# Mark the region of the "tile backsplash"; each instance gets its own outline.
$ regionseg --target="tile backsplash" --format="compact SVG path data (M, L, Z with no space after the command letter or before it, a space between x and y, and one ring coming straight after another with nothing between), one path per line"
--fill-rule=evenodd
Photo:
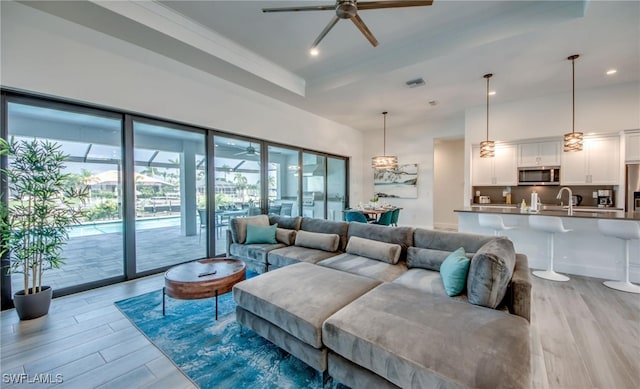
M556 199L556 196L562 186L511 186L512 204L520 204L524 198L526 202L530 206L531 193L535 190L538 193L541 203L550 205L564 203L564 205L568 204L568 193L563 193L561 200ZM578 195L582 196L581 206L597 206L597 199L593 197L593 192L597 192L598 189L608 189L613 191L614 187L610 185L604 185L600 186L570 186L574 195ZM474 203L478 203L475 193L479 191L482 196L490 196L492 204L505 204L505 199L502 195L506 187L497 187L493 186L487 187L481 186L479 187L473 187L472 198ZM615 205L615 197L613 201Z

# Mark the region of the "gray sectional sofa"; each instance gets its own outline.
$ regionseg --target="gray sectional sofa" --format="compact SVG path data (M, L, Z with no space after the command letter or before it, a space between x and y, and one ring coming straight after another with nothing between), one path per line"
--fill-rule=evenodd
M237 284L233 291L237 306L237 321L274 343L322 373L330 375L337 381L354 388L386 387L421 388L529 388L531 378L529 328L531 288L526 256L516 253L511 242L506 238L401 227L392 227L304 218L263 217L231 223L228 246L229 255L241 258L257 270L270 271ZM444 258L461 246L471 260L465 290L460 296L448 297L439 270ZM248 224L278 224L278 244L243 244L243 228Z

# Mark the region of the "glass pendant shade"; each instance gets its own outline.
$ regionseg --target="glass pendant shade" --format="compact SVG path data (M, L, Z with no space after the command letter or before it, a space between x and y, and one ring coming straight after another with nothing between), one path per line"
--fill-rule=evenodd
M572 61L572 132L564 134L564 152L575 152L583 150L583 132L575 132L575 60L580 56L576 54L568 57L567 59Z
M480 158L491 158L495 157L495 142L489 140L489 79L494 75L490 73L483 76L487 81L486 100L486 113L487 111L486 120L486 140L480 143Z
M583 132L572 132L564 135L564 151L568 152L583 151Z
M375 168L383 169L396 168L398 164L398 160L396 156L375 156L373 157L372 158L372 167Z
M495 157L495 143L494 141L490 141L486 140L488 141L482 141L480 144L480 157L483 158L488 158Z
M388 112L384 111L386 112L381 113L384 115L383 138L383 154L385 155L380 156L376 156L372 157L372 167L378 169L390 169L397 168L398 164L398 158L395 156L386 156L386 116Z

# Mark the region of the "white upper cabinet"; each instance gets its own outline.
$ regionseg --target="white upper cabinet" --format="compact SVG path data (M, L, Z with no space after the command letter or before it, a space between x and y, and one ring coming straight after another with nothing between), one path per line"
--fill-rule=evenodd
M494 158L480 158L480 150L479 146L472 146L472 186L513 186L517 185L517 154L515 145L497 144Z
M561 185L619 185L620 151L619 136L611 137L585 137L584 142L584 149L580 152L562 152L561 175Z
M528 143L523 143L518 145L518 167L552 166L560 166L561 141L547 141L546 142Z
M640 132L635 133L630 133L626 134L625 149L625 161L628 163L636 163L640 162Z

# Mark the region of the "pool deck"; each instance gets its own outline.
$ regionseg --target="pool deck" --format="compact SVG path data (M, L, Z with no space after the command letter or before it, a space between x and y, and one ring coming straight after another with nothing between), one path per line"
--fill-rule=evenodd
M103 234L70 238L65 246L62 256L65 262L60 269L51 269L44 272L43 283L57 289L124 275L123 233L105 233ZM201 240L199 235L189 236L182 235L179 226L136 230L137 270L143 271L206 257L206 241L203 235ZM12 292L24 289L22 274L15 272L12 276ZM219 235L220 239L216 240L216 253L223 253L226 245L226 230L221 230Z

